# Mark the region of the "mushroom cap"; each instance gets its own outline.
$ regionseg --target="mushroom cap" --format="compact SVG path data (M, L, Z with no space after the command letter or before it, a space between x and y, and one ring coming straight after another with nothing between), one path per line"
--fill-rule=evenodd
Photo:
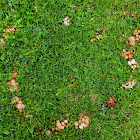
M60 120L55 121L58 123L60 123Z
M129 40L130 41L134 42L135 40L136 39L132 36L128 38Z
M81 123L81 127L82 125L84 128L85 124L86 123Z
M47 135L50 135L51 133L50 129L49 131L48 129L46 132Z
M74 124L75 126L76 128L79 124L76 120Z
M60 126L59 129L64 129L64 126Z
M131 64L135 64L136 63L135 59L132 59L131 62Z
M63 122L61 122L61 125L65 125L65 123Z
M130 60L129 62L128 60L128 65L132 65Z
M79 125L79 128L83 130L85 128L81 125Z
M64 120L64 123L68 123L68 121L66 120Z
M58 128L61 127L61 123L57 122L56 125Z

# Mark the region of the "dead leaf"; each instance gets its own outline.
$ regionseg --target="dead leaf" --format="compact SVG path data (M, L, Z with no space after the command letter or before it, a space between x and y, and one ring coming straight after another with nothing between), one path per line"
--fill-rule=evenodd
M109 97L110 101L108 102L106 102L108 106L114 106L115 104L116 99L112 98L114 97Z
M123 52L119 55L125 58L126 59L133 58L133 51L131 50L127 50L123 49Z

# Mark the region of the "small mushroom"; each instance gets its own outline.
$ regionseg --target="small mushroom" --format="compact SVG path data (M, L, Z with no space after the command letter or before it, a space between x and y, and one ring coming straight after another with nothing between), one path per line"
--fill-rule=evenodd
M64 120L64 123L68 123L68 121L66 120Z
M76 120L74 124L75 126L76 128L79 124Z
M48 129L46 132L47 135L50 135L51 133L50 129L49 131Z
M79 125L79 128L83 130L85 128L81 125Z

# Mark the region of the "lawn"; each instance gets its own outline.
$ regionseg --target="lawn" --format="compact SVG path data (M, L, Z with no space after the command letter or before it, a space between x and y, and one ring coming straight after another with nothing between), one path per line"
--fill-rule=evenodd
M34 139L63 140L139 140L139 129L140 123L139 119L140 82L140 69L138 66L140 62L140 35L135 35L133 31L140 30L140 16L139 14L140 4L138 0L109 0L111 1L103 0L86 0L60 0L56 1L34 0L29 1L23 0L2 0L0 4L0 85L1 111L0 120L0 139L5 140L30 140ZM75 128L74 122L80 120L81 113L90 119L87 127L83 129ZM69 121L63 130L57 128L56 121ZM129 55L127 60L123 54L124 48L129 54L130 50L133 55ZM133 71L130 64L131 60L135 61L137 68ZM126 87L125 83L135 80L133 86ZM64 19L66 16L70 19L69 25L65 25ZM14 84L18 84L15 87L10 84L10 79L15 79ZM19 100L24 107L21 109L18 108ZM135 37L135 41L130 40L131 36ZM13 103L14 98L18 100L16 103ZM16 78L12 75L20 74Z

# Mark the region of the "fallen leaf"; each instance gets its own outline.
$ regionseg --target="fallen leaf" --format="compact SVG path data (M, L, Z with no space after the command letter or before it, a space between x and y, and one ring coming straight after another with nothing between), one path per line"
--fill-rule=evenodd
M109 97L110 101L108 102L106 102L108 106L114 106L115 104L116 99L112 98L114 97Z

